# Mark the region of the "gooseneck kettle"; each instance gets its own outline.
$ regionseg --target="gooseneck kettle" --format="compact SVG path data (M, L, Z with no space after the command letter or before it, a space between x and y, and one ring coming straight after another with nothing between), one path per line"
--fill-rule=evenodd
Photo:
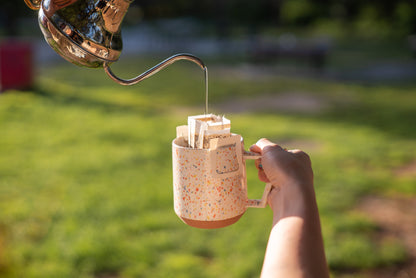
M167 66L179 60L188 60L197 64L207 73L206 67L202 61L196 56L189 54L177 54L170 57L136 77L131 79L126 80L118 77L111 71L110 65L118 60L122 50L121 23L130 5L135 0L24 0L31 9L38 10L38 19L40 27L45 38L48 43L57 53L70 62L77 65L93 68L103 68L109 77L119 84L126 85L132 85L137 83L156 73Z

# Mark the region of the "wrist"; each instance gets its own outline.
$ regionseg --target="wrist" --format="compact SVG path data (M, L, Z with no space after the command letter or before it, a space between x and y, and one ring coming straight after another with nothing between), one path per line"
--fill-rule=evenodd
M281 219L285 217L293 216L304 217L309 213L313 211L316 207L316 199L314 190L313 186L313 182L306 182L304 183L296 183L288 184L280 186L278 191L271 201L271 206L273 211L273 215L274 223Z

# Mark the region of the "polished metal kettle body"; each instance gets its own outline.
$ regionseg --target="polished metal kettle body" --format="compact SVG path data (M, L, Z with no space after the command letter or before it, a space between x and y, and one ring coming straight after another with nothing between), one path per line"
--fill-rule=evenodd
M103 67L103 63L111 63L117 61L120 55L122 48L122 42L120 26L132 0L58 0L44 0L40 3L32 4L32 7L39 8L38 18L40 27L45 38L49 45L59 54L64 58L74 64L94 68Z

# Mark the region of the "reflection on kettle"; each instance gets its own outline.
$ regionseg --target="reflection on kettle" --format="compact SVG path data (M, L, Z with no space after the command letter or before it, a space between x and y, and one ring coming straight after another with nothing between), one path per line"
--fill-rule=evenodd
M39 10L38 15L39 25L46 40L51 47L65 59L74 64L92 68L99 68L103 67L106 73L116 82L123 85L133 85L154 74L169 65L179 60L188 60L197 64L204 70L206 77L207 73L206 67L202 61L196 56L189 54L177 54L168 58L157 65L138 76L128 80L122 79L116 76L110 69L110 64L117 61L122 51L122 42L120 25L129 7L133 0L25 0L26 4L31 8L35 10Z

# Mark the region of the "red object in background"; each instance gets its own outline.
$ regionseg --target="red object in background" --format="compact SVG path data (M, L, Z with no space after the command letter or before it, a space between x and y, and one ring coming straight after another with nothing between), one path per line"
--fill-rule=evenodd
M10 89L28 89L32 87L33 83L33 52L32 45L27 42L9 40L0 43L0 91L4 91Z

